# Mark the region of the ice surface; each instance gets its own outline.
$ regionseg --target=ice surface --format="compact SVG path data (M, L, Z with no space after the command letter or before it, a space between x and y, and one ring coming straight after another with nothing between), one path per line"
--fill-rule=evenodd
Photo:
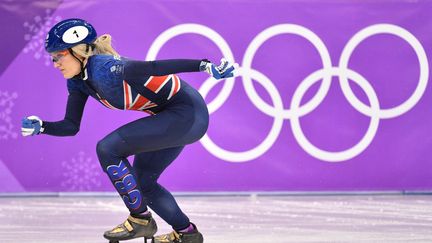
M207 243L242 243L327 242L432 242L432 196L424 195L411 196L403 195L324 196L178 196L178 201L183 210L202 232ZM102 236L103 232L123 222L128 213L119 197L0 197L0 242L4 243L57 242L68 243L75 242L108 243ZM159 228L158 234L170 232L170 227L156 216ZM140 239L125 242L135 243L144 241Z

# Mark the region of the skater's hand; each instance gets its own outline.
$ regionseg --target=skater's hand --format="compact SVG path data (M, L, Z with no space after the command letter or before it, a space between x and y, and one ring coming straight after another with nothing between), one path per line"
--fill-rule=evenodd
M39 117L35 116L28 116L30 117L24 118L22 120L22 125L21 130L22 136L37 135L43 132L42 121Z
M233 72L235 68L232 64L227 61L226 59L222 58L221 60L221 64L218 66L206 60L202 61L201 65L200 66L200 70L206 72L216 79L221 79L233 77L234 73Z

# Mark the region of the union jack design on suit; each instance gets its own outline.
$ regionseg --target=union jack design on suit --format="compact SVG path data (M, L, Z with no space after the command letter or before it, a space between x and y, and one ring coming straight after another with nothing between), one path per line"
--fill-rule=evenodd
M170 91L166 99L166 100L170 100L175 94L177 94L181 87L181 83L179 78L177 75L171 74L172 75L160 76L150 76L145 83L144 86L153 92L158 93L162 88L171 83ZM149 112L145 110L158 106L157 105L145 97L137 93L134 95L131 87L126 80L123 80L124 108L122 109L127 110L133 110L144 111ZM119 109L110 104L106 99L100 99L101 103L107 107L111 109Z

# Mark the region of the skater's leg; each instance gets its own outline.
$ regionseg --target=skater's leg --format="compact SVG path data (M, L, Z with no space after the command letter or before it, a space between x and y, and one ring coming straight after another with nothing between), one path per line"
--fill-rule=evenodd
M180 147L169 148L157 151L141 153L136 155L135 158L133 167L136 171L143 195L148 206L157 214L176 230L181 230L188 227L190 224L188 217L182 212L171 193L157 182L158 179L161 174L181 152L184 146L178 146Z
M102 166L104 170L108 175L113 184L131 213L146 210L146 205L144 201L137 177L134 170L130 165L127 158L130 152L128 147L124 140L115 132L106 137L97 144L97 153ZM150 214L148 214L144 217L134 217L130 216L121 224L111 230L105 232L103 236L113 242L120 240L126 240L139 237L152 238L157 230L156 223Z
M128 209L132 212L142 211L141 207L144 207L142 195L135 172L127 159L129 155L129 148L123 139L119 136L117 132L114 132L106 137L97 144L97 154L103 169L108 175L115 188L123 200Z

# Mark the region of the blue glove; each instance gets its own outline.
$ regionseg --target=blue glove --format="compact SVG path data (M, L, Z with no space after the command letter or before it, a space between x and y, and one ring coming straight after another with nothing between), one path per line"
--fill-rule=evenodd
M35 116L30 116L26 118L23 118L22 121L22 125L21 130L22 136L36 135L40 134L44 130L42 126L42 121L39 117Z
M202 61L200 66L200 70L206 72L216 79L221 79L233 77L234 75L233 71L235 69L233 65L223 58L222 60L221 58L221 65L217 66L209 61L208 60L204 60Z

